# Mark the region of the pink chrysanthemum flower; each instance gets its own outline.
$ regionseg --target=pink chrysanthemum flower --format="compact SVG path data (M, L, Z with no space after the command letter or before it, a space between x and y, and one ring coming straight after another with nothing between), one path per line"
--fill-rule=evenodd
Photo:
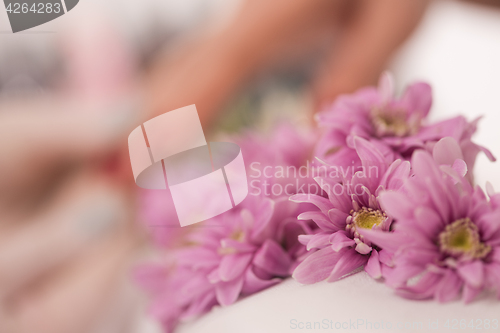
M450 301L458 297L461 292L465 302L471 302L479 292L486 288L496 289L500 298L500 194L493 194L490 202L479 187L474 187L458 173L453 171L462 163L456 163L453 169L448 166L453 160L457 161L461 158L458 144L452 140L442 140L436 146L433 157L423 150L415 152L412 158L412 169L414 176L405 182L403 193L382 193L380 197L381 206L397 221L394 233L382 233L372 230L363 231L363 234L392 255L392 260L384 275L388 285L396 288L398 294L408 298L417 299L434 298L441 302ZM448 161L441 166L436 163L436 156Z
M280 282L285 277L289 276L294 266L295 259L305 252L305 248L297 240L298 235L310 231L308 225L296 219L300 206L291 202L286 198L275 200L262 197L249 196L236 209L204 222L186 237L190 245L175 251L172 258L170 268L162 268L166 265L146 265L137 271L138 281L151 292L153 299L152 314L161 320L167 329L172 329L178 322L198 316L208 311L215 305L227 306L233 303L241 296L249 295Z
M242 135L228 139L238 144L241 148L245 158L245 163L249 169L252 163L259 162L268 165L287 165L299 167L311 156L313 147L316 140L316 136L309 127L301 130L294 125L287 123L281 123L274 128L268 136L252 132L248 132Z
M353 272L365 264L365 269L373 278L381 278L381 266L388 258L383 250L372 244L369 239L360 234L360 230L369 229L374 229L386 232L390 231L392 221L392 217L381 208L378 201L378 196L381 191L388 190L398 190L409 176L410 168L409 162L397 160L390 164L376 147L364 139L355 138L354 142L357 153L362 162L362 169L354 173L351 177L339 183L327 177L319 177L315 179L327 194L328 198L312 194L298 194L289 199L296 202L309 202L317 206L320 210L302 213L298 218L307 220L312 219L320 229L312 235L299 235L299 241L306 245L311 254L294 270L293 277L299 282L309 284L324 280L335 281Z
M432 93L431 88L428 84L421 82L414 83L407 88L401 98L394 98L394 92L391 75L384 73L381 78L378 88L370 87L362 89L353 94L340 96L329 109L317 115L318 125L325 128L325 132L319 141L315 149L315 155L332 165L343 165L360 164L354 148L353 138L357 136L368 140L378 148L390 160L400 159L409 160L416 149L426 149L430 152L434 143L445 137L453 137L460 145L464 153L464 160L472 171L476 155L481 151L485 152L490 160L495 160L488 150L472 142L471 137L476 131L478 119L470 123L465 118L461 116L426 126L425 121L432 103Z
M249 195L261 195L273 198L295 194L301 192L306 193L309 185L313 183L307 172L298 172L301 168L307 171L308 161L312 155L316 136L310 128L301 130L288 123L282 123L275 127L269 136L258 135L250 132L233 139L241 147L247 169L247 174L249 181Z
M268 196L274 198L295 194L300 188L305 193L307 184L311 183L310 177L294 177L297 173L285 172L278 174L278 170L298 170L301 166L306 165L307 160L311 155L315 139L315 135L308 128L302 131L287 123L283 123L277 126L268 137L253 132L249 132L242 135L228 137L227 141L237 143L241 148L247 171L249 182L249 195L258 196ZM177 247L186 233L185 229L180 228L173 201L169 190L141 190L138 196L139 220L146 225L155 244L165 248Z

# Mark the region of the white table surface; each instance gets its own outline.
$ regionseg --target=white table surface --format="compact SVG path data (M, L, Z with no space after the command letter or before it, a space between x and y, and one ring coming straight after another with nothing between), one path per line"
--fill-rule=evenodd
M500 321L500 302L491 298L485 298L467 305L458 301L445 304L439 304L433 301L413 301L400 298L384 285L371 279L364 271L334 283L323 282L312 285L301 285L291 278L274 287L246 298L226 308L216 308L210 313L190 323L180 326L176 333L202 332L207 333L259 333L348 331L359 332L376 332L385 331L404 332L457 331L451 329L453 319L466 320L467 325L472 320L496 319ZM307 322L324 324L325 319L330 327L332 320L334 330L329 327L317 328L312 330L300 329L299 322L305 327ZM448 319L450 330L444 328ZM500 327L496 330L488 330L493 332L500 331ZM438 325L439 330L432 330Z

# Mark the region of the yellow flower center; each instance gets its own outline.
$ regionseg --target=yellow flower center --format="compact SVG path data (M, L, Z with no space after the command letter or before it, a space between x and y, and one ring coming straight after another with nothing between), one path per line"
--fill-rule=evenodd
M245 237L244 231L238 230L234 232L233 232L230 238L239 242L243 242Z
M245 233L241 230L236 230L231 234L229 238L236 241L241 242L245 241ZM221 247L216 251L221 255L227 255L237 253L236 249L232 247Z
M407 116L405 112L401 110L383 110L379 108L372 109L371 119L373 127L377 136L379 137L392 136L402 137L408 135L413 130L407 120Z
M352 212L352 220L355 227L360 228L367 229L371 229L375 226L379 226L387 217L385 213L381 212L380 210L376 210L369 208L364 207L356 212Z
M446 226L445 230L440 233L438 241L440 248L442 252L453 256L468 259L479 259L485 257L491 250L490 246L481 242L479 232L477 226L468 218L462 218Z

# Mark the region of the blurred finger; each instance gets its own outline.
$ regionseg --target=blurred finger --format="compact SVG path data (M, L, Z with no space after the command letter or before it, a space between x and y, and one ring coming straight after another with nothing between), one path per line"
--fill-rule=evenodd
M3 192L20 191L26 186L31 189L36 183L45 181L52 171L59 174L62 170L56 168L65 168L80 161L102 158L122 145L126 145L126 139L131 130L141 123L139 109L135 102L125 102L119 105L102 106L103 110L90 109L86 106L71 102L40 101L39 103L31 102L16 104L0 105L0 109L9 111L0 114L0 188Z
M161 58L154 66L147 79L148 109L155 115L190 104L196 104L200 114L200 119L204 128L209 128L220 112L221 108L242 85L265 68L276 62L280 64L289 60L290 55L300 49L300 53L310 48L315 42L317 30L338 19L346 1L316 0L277 0L273 1L261 0L248 0L243 2L238 13L226 28L213 35L205 36L186 47L185 52L168 58Z
M85 254L48 278L34 286L22 299L10 314L11 322L18 333L30 333L35 331L41 333L88 333L109 313L109 309L127 278L126 273L130 263L131 255L137 246L137 234L133 229L125 227L117 231L110 240L96 245ZM124 322L128 318L122 318Z
M10 223L4 221L4 226L0 239L0 295L5 298L46 272L69 260L85 250L117 228L120 223L124 223L128 204L123 195L99 179L92 179L88 175L84 175L67 184L55 199L37 218L21 223Z
M55 156L59 157L72 158L98 154L110 149L140 123L140 113L138 101L130 100L96 106L83 104L78 100L64 101L50 100L51 99L4 104L0 104L0 109L5 111L0 116L0 154L9 158L2 164L23 162L49 158Z
M339 42L332 48L332 52L325 63L320 69L313 85L313 94L316 110L321 109L324 105L329 103L342 93L350 93L363 86L376 83L377 79L386 66L391 56L412 32L421 20L429 1L425 0L402 1L396 0L382 0L376 1L360 0L353 3L351 14L346 19Z

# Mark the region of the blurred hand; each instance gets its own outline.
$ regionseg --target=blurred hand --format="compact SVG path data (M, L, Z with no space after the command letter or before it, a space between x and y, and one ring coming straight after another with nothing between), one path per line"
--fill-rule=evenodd
M19 333L89 333L103 320L104 313L109 312L133 250L137 246L139 237L133 223L134 203L131 186L117 178L121 170L102 167L109 164L110 154L121 142L126 145L126 136L137 121L132 113L106 112L68 112L82 107L73 103L61 103L50 100L15 104L0 104L0 181L0 332Z
M280 63L287 60L293 52L313 47L314 42L324 34L335 36L336 42L323 58L311 85L314 108L317 110L340 94L350 92L365 85L375 83L390 57L397 48L410 34L423 16L428 0L401 1L397 0L274 0L247 0L242 5L239 12L225 28L214 33L206 34L185 44L178 52L162 58L153 66L147 79L146 90L149 95L149 109L154 116L187 105L196 104L205 129L213 122L224 103L247 81L273 63Z

